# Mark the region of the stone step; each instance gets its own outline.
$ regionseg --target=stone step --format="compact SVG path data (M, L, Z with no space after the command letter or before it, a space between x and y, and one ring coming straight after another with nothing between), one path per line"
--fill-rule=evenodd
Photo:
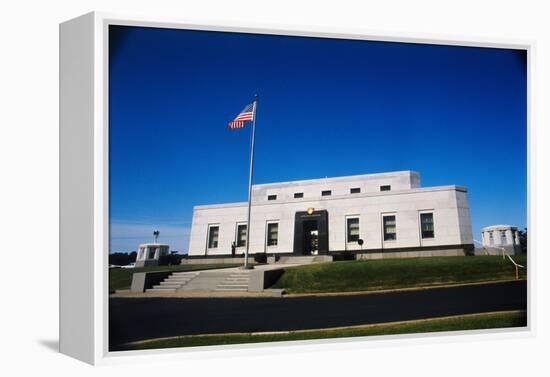
M176 284L161 284L157 285L153 285L152 288L155 289L175 289L180 287L182 285Z
M228 275L219 283L217 285L214 290L221 292L244 292L248 291L248 285L250 276L248 272L233 272Z
M185 279L189 280L193 279L197 277L197 275L171 275L167 278L170 279Z
M168 284L171 285L178 285L180 286L185 285L191 280L187 281L180 281L166 280L159 283L162 285Z
M164 288L178 288L182 286L184 284L170 282L164 281L159 283L161 284L159 285L155 285Z
M155 286L151 289L147 289L146 292L175 292L176 290L176 288L165 288L155 287Z
M154 291L175 291L185 285L198 276L199 273L187 273L176 273L169 276L158 284L153 286L152 289Z
M191 280L197 277L193 276L170 276L165 279L178 280Z
M166 278L165 281L169 280L187 282L195 278L200 274L197 272L193 273L181 272L179 273L174 273Z
M167 281L182 282L187 282L192 280L192 278L168 278L163 281Z

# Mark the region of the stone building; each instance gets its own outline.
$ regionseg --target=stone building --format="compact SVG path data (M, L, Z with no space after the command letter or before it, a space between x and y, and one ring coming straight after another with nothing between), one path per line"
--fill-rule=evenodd
M501 254L503 249L510 254L514 255L520 253L521 251L518 228L516 226L508 225L491 225L483 228L481 234L483 247L491 254Z
M289 256L340 254L347 252L358 254L363 258L445 255L463 255L474 250L469 207L466 187L453 185L430 187L421 187L419 173L410 171L384 173L253 185L251 217L250 254L284 255ZM189 248L189 258L218 258L240 256L244 253L246 238L247 202L194 206Z
M160 257L163 256L168 255L170 250L170 246L166 244L152 243L148 243L144 244L140 244L138 248L135 267L142 267L152 265L158 265Z

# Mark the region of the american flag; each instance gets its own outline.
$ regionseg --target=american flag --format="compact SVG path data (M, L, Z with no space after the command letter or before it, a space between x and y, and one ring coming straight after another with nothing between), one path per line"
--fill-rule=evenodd
M228 127L230 130L244 128L244 125L246 121L252 121L254 118L254 113L255 101L253 101L253 102L247 105L233 120L228 123Z

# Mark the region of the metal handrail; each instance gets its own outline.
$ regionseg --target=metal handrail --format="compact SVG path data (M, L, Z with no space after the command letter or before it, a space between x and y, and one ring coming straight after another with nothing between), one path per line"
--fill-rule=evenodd
M505 255L515 266L516 280L519 280L519 268L523 268L526 269L525 266L519 264L515 262L512 258L506 251L504 248L499 248L502 250L503 254L503 259L505 259Z
M499 249L502 251L502 255L503 261L507 257L512 263L515 267L516 273L516 280L519 280L519 268L527 269L526 268L526 267L515 262L511 256L507 253L505 249L501 247L496 246L493 248ZM482 245L482 248L486 251L487 255L490 255L488 249L480 242L476 240L473 241L475 242Z
M526 267L515 262L512 258L508 253L505 253L505 254L514 265L520 268L524 268L525 269Z

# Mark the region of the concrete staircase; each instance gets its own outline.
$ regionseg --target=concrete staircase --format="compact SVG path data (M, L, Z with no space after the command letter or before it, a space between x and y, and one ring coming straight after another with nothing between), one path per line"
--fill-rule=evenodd
M234 272L229 275L220 283L216 287L213 291L222 292L244 292L248 291L249 277L248 272Z
M199 272L175 272L162 281L157 285L154 285L151 289L147 289L146 292L174 292L179 289L186 285L200 274Z
M247 292L249 283L249 273L246 271L225 271L221 270L213 271L204 270L195 272L175 272L158 284L145 291L150 292L163 293L181 291L204 291L227 292Z

